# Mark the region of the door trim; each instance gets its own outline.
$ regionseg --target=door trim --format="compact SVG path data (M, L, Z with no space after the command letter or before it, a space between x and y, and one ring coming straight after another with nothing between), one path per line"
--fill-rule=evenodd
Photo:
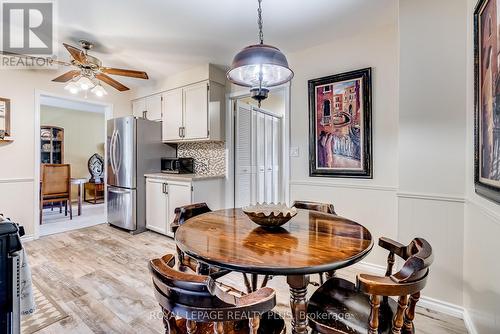
M38 89L35 89L34 104L35 104L34 113L34 153L34 181L33 183L34 199L33 222L34 226L34 239L38 239L40 236L40 223L39 218L40 196L39 192L40 184L40 153L38 148L40 147L40 103L42 96L51 97L97 105L105 107L104 128L104 141L105 165L106 167L107 159L107 120L113 118L113 104L101 101L89 99L86 99L54 93ZM107 192L105 188L105 202L107 202ZM107 180L106 169L105 171L104 179ZM105 215L107 218L107 209L105 205Z
M227 179L225 185L225 205L228 209L234 207L235 201L235 166L234 162L235 154L235 144L234 127L235 115L234 110L237 100L243 98L251 96L249 90L241 90L226 94L226 115L225 126L226 148L227 153L226 158L226 169ZM281 86L271 88L270 92L283 90L285 102L285 112L283 116L283 126L282 137L283 149L282 156L283 166L282 179L285 195L284 202L290 206L290 147L291 105L290 95L291 87L291 81Z

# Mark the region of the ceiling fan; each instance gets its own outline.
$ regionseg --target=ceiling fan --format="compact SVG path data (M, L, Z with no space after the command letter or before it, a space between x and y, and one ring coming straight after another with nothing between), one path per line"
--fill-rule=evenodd
M76 93L81 90L85 91L90 90L98 96L106 95L107 93L101 85L101 81L120 91L125 91L130 89L108 75L115 75L143 79L148 79L147 73L143 71L130 70L108 67L103 67L101 60L93 56L88 53L93 46L91 42L84 40L79 40L82 49L63 43L63 45L70 54L72 58L69 64L62 62L63 65L72 66L77 68L64 73L51 81L57 82L70 82L64 87L72 93Z

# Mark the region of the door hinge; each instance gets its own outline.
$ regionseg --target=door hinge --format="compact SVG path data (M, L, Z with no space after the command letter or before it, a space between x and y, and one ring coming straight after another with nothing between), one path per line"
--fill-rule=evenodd
M207 82L207 91L209 91L209 84Z
M161 101L163 101L163 96L161 96Z

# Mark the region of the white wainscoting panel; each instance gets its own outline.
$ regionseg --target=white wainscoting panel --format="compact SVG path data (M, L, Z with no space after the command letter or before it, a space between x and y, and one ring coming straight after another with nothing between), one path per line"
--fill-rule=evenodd
M398 242L406 244L416 237L423 237L433 246L434 262L431 268L431 272L425 292L427 296L453 304L462 305L462 287L463 265L462 255L463 249L464 204L460 202L443 200L439 198L431 198L430 194L425 198L398 197Z
M323 183L322 180L315 181L293 181L290 185L290 193L291 203L295 200L306 200L330 203L334 204L337 214L353 220L365 226L372 234L374 245L373 251L368 255L365 261L376 264L385 265L387 255L385 251L376 245L379 237L383 236L395 239L397 236L397 206L396 187L385 187L362 185L358 186L354 184L344 185L333 185L326 180Z

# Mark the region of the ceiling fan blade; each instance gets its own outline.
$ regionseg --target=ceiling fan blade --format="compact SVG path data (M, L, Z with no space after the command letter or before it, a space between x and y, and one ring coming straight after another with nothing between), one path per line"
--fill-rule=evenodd
M142 71L130 70L125 69L111 68L104 67L100 69L102 72L107 74L123 76L136 78L145 79L149 79L149 78L146 72Z
M38 61L42 59L49 64L55 64L67 66L72 66L72 64L70 63L51 58L49 58L33 56L22 54L12 52L2 51L0 49L0 55L8 57L13 57L20 58L31 59L38 62Z
M94 76L98 79L106 83L116 89L120 91L126 91L130 89L119 82L106 75L102 73L98 73Z
M63 45L68 51L74 59L80 63L86 63L87 61L85 53L81 50L77 48L72 46L65 43L63 43Z
M52 81L57 82L67 82L69 81L80 74L80 70L72 70L63 74L52 80Z

